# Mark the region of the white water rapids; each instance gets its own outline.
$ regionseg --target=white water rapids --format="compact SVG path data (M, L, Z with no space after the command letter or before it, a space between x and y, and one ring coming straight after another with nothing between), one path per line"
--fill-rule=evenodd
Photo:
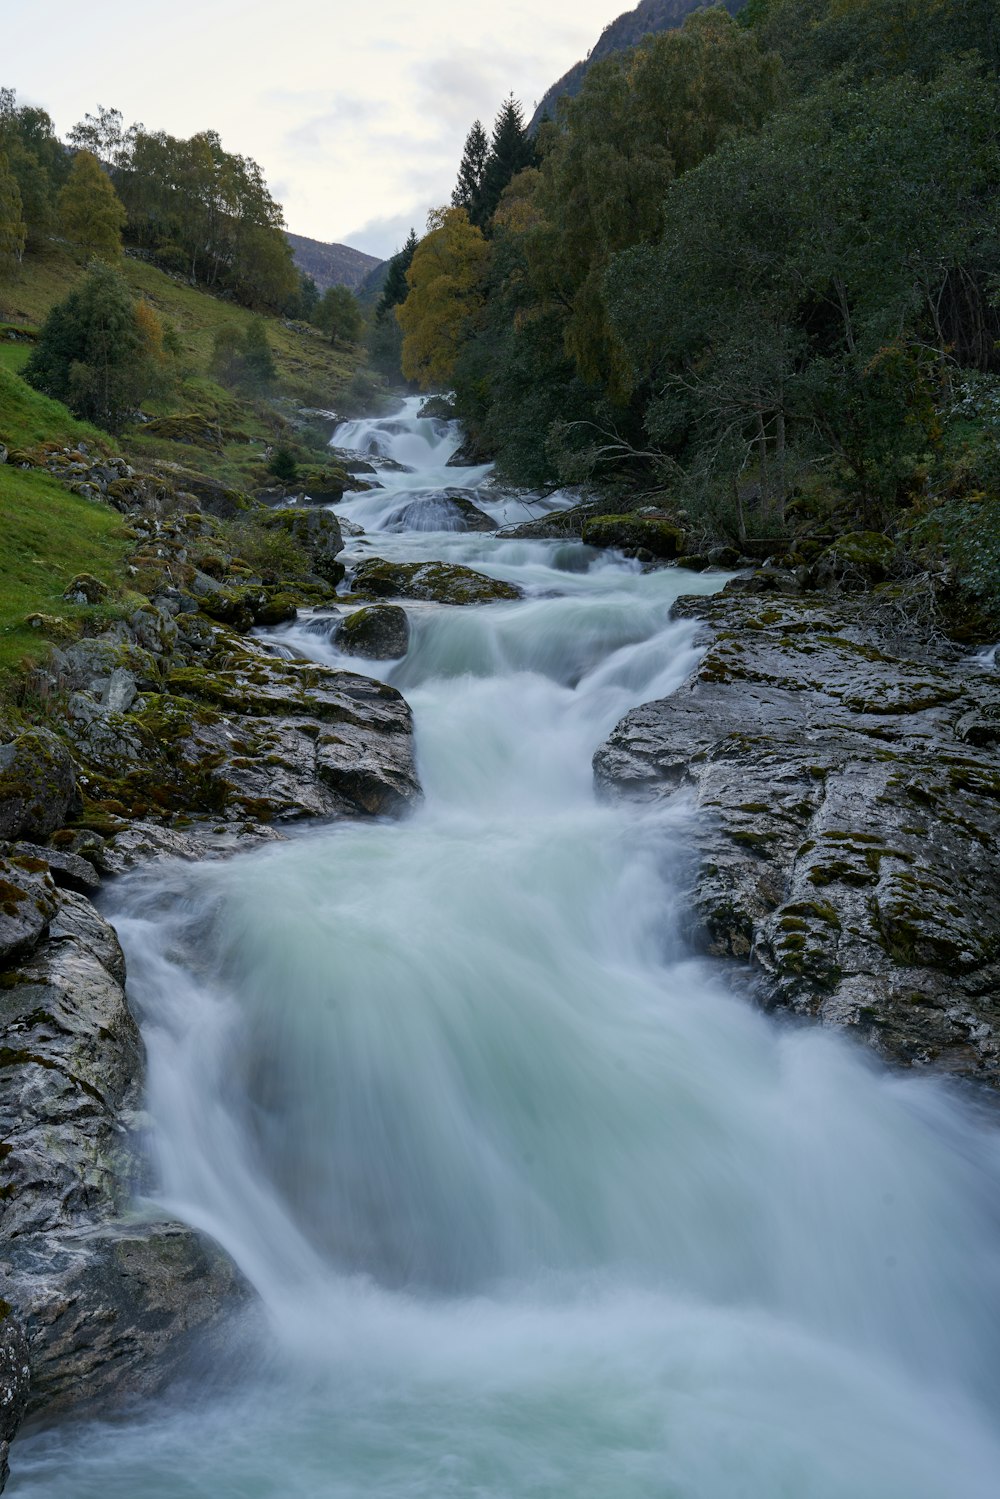
M687 953L678 931L685 807L642 813L594 799L591 753L628 707L678 688L696 659L691 626L667 621L671 598L721 580L639 567L568 543L380 530L407 504L463 487L492 515L518 518L517 502L481 488L487 472L445 470L455 431L416 419L412 402L395 422L353 424L336 438L408 465L338 508L367 528L354 554L460 560L525 587L525 601L473 609L413 606L410 654L382 671L412 702L426 803L403 822L340 823L226 862L153 868L119 884L111 899L150 1056L149 1099L162 1204L217 1237L255 1284L268 1315L231 1360L118 1420L74 1425L19 1441L10 1492L18 1499L747 1499L993 1499L999 1483L1000 1150L990 1120L939 1082L888 1075L835 1035L771 1022L726 988L727 974ZM297 624L281 638L321 660L343 663L325 637Z

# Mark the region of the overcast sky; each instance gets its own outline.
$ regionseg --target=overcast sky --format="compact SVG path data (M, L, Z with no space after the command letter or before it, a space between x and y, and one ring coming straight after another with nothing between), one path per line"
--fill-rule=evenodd
M383 257L395 251L412 223L422 232L427 210L448 200L466 133L476 115L489 127L502 99L512 90L530 112L547 87L591 47L605 24L630 6L628 0L513 0L477 8L454 0L375 0L268 0L174 0L155 6L129 0L0 0L0 85L16 88L20 101L44 105L61 135L98 104L121 109L127 120L185 137L205 127L218 130L226 148L258 159L293 231L323 240L342 241Z

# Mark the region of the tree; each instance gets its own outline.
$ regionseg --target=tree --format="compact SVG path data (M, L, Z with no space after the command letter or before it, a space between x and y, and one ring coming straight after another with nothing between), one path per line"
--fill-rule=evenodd
M483 205L484 174L489 153L489 141L481 123L477 118L466 139L462 160L460 164L456 186L452 194L452 206L464 208L471 222L479 224Z
M14 274L21 261L26 241L26 228L23 217L20 191L16 180L10 172L6 155L0 154L0 281L8 279Z
M364 329L364 318L359 303L351 290L347 286L337 285L329 288L324 292L315 314L315 325L326 333L334 345L358 342Z
M107 259L117 257L121 250L121 232L127 216L110 180L94 154L85 150L76 153L69 177L58 198L58 210L61 226L67 238L88 253Z
M536 164L536 155L534 143L525 123L520 103L510 96L501 107L493 127L489 149L482 170L481 185L475 205L475 212L469 212L470 222L485 230L495 211L505 188L517 173Z
M407 277L409 295L395 312L403 331L402 367L405 378L415 380L425 389L448 385L463 342L472 334L484 304L484 280L490 249L481 231L471 223L464 209L452 207L433 211L428 220L429 232L417 246Z
M376 318L382 318L394 308L405 300L409 290L406 277L418 243L415 231L412 227L404 245L390 260L382 293L376 307Z
M246 384L259 389L267 386L274 382L277 374L263 319L255 316L250 322L247 328L244 341L244 380Z
M149 316L140 314L125 280L107 265L96 264L66 300L51 309L23 374L29 383L46 394L67 404L75 413L112 431L118 431L160 377Z

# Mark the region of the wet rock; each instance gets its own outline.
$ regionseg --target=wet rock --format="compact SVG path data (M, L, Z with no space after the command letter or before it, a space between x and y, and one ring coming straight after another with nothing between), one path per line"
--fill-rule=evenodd
M622 515L598 515L583 521L581 535L586 545L602 548L611 548L633 554L642 551L657 559L671 560L677 558L684 550L684 532L667 516L630 513Z
M54 885L49 875L47 864L43 860L17 853L6 856L0 855L0 967L9 964L31 952L47 931L58 904Z
M523 593L516 586L490 578L464 566L436 562L418 563L396 563L373 557L355 570L353 585L355 592L383 597L402 597L455 605L474 604L521 598Z
M98 1402L118 1402L156 1387L176 1365L194 1329L217 1322L249 1295L240 1275L220 1251L182 1224L135 1220L130 1211L131 1194L144 1169L140 1149L126 1127L140 1099L143 1055L139 1034L124 995L125 963L115 933L83 896L64 892L45 939L0 989L1 1068L0 1135L5 1144L0 1212L0 1264L7 1300L25 1334L32 1377L27 1409L48 1414Z
M0 1493L4 1489L9 1473L9 1458L10 1444L20 1425L27 1407L31 1376L27 1338L9 1303L0 1298Z
M338 626L335 637L338 647L346 653L372 659L395 659L405 656L409 642L409 623L405 610L395 604L363 606L345 618Z
M272 626L291 621L297 617L298 610L295 598L290 594L277 591L270 594L263 607L259 608L255 617L255 624L262 626Z
M314 572L326 581L335 585L341 581L345 572L343 564L336 559L343 548L343 537L336 517L323 509L283 509L272 512L263 521L267 528L283 529L300 545L309 557Z
M594 758L598 781L610 794L656 800L680 792L693 797L699 814L689 830L694 938L709 953L747 960L762 1005L789 1009L858 1034L895 1063L939 1068L1000 1086L1000 909L995 898L1000 830L1000 753L994 741L971 744L964 734L970 713L986 724L1000 719L1000 681L974 668L951 646L882 638L867 599L727 592L714 598L680 600L676 612L708 625L708 649L693 677L670 699L644 705L626 716Z
M73 761L60 739L50 730L36 727L5 745L0 745L0 839L43 839L60 827L79 809L80 803Z
M100 887L100 877L93 863L68 849L46 847L24 842L18 842L8 846L7 856L18 861L28 860L46 865L53 882L59 888L74 890L91 897Z
M401 531L438 530L489 533L496 531L498 525L490 516L478 508L469 497L458 491L444 491L439 494L429 495L413 501L394 514L388 528Z

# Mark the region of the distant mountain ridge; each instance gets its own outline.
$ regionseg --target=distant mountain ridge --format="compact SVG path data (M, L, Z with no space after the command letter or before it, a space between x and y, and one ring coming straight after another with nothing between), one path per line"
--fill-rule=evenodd
M368 276L382 263L379 258L342 244L322 242L288 232L286 237L292 249L295 263L300 270L312 277L321 292L334 285L344 285L354 289L359 288Z
M606 26L586 59L577 63L548 90L538 105L528 127L534 131L545 116L555 117L557 101L564 95L574 97L579 93L588 69L592 64L617 52L624 51L639 44L647 35L681 27L690 13L707 7L706 0L641 0L635 9L622 14ZM737 14L747 0L720 0L729 14Z

